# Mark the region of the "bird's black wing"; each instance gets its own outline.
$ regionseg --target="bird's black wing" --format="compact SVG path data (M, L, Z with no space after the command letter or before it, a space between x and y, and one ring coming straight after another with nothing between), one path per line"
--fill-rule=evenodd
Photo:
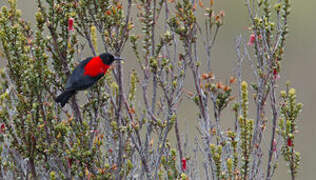
M67 81L66 86L66 90L82 90L87 88L93 85L97 80L101 78L104 74L100 74L99 76L95 77L91 77L87 75L84 75L84 68L88 62L92 59L92 57L88 57L88 58L82 61L74 70Z
M79 63L78 68L80 66L84 67L93 57L87 57L87 58Z

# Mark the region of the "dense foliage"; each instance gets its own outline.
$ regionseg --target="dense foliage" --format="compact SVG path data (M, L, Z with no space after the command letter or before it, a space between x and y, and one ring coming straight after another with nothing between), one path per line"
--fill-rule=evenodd
M222 80L216 79L213 70L212 48L216 45L215 40L224 24L224 12L215 10L214 0L126 0L36 0L38 9L35 15L36 24L32 24L24 19L21 11L17 9L15 0L7 0L8 7L2 6L0 14L0 35L1 53L4 66L1 70L0 109L0 179L202 179L271 179L276 171L281 154L289 166L291 178L295 179L299 167L300 155L295 149L296 123L303 105L296 102L296 91L287 84L287 89L278 93L278 77L281 71L282 56L284 52L290 11L290 0L260 0L256 1L240 0L249 9L249 43L245 43L244 38L238 37L236 41L236 75L229 78L225 85ZM53 101L63 89L67 78L73 69L86 55L85 50L89 50L90 56L95 56L102 52L110 52L119 57L124 49L130 49L133 53L125 58L137 65L134 70L122 64L118 63L92 88L74 97L64 109ZM197 136L193 142L184 140L186 133L180 129L181 115L178 108L184 98L189 99L196 108L189 109L197 118L190 120L198 129ZM221 120L224 109L233 109L233 128L224 131ZM243 64L250 61L253 82L247 83L242 76ZM263 137L270 142L268 149L262 142ZM255 106L255 112L249 113L248 105ZM184 89L184 84L189 81L192 86ZM204 14L203 19L196 18L200 13ZM176 140L169 141L174 135ZM253 95L250 99L249 90ZM257 115L251 118L249 114Z

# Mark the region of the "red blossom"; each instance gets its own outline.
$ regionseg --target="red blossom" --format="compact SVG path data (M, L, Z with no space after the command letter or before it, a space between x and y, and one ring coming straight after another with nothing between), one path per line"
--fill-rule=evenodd
M68 158L67 156L68 168L71 168L72 166L73 159L72 158Z
M3 122L0 127L0 133L2 133L0 134L5 133L5 124Z
M279 74L275 68L273 71L273 76L274 80L276 80L280 78Z
M291 138L288 138L287 143L288 146L291 147L293 146L293 142Z
M181 160L182 164L182 170L185 171L187 167L186 160L186 158L182 158L182 162Z
M251 34L248 42L248 46L252 46L254 44L255 40L255 34Z
M74 31L74 26L73 28L74 23L74 19L73 18L69 18L68 21L68 31Z
M229 84L234 84L237 80L235 77L231 76L229 82L231 83Z
M106 13L107 15L111 15L113 13L109 10L107 10Z
M37 142L36 141L36 139L34 135L32 133L31 138L33 143Z
M223 89L224 87L224 86L221 82L217 82L216 84L216 88L219 89Z

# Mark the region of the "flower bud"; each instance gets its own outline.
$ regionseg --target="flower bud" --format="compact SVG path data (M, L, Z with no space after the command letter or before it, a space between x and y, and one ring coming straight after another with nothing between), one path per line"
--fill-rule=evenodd
M296 94L296 90L293 88L292 87L289 91L289 95L292 96L294 96Z

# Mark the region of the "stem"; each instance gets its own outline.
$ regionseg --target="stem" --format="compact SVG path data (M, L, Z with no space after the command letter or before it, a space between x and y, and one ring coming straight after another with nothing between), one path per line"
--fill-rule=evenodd
M292 147L291 154L291 168L290 166L291 174L291 179L294 180L295 180L295 169L294 165L295 167L294 162L294 152Z
M90 48L93 55L96 56L96 53L95 48L92 43L91 41L91 37L89 36L88 32L85 32L86 39L88 42L88 44Z
M119 90L119 94L117 97L117 108L118 106L116 113L116 120L119 128L121 125L122 119L121 115L123 99L124 90L123 89L123 78L122 67L120 63L119 63L117 67L118 81ZM120 172L121 172L122 164L122 156L124 148L123 145L123 139L122 135L123 135L120 131L119 134L119 148L117 164L118 166L117 172L117 176L121 179ZM117 56L119 56L118 52L114 54Z
M156 0L154 0L153 3L154 3L153 6L153 17L151 31L151 39L152 47L151 56L154 56L155 50L156 49L155 44L155 32L156 16ZM155 107L157 95L157 76L156 78L157 73L156 70L153 74L153 88L152 105L152 113L156 112L155 111ZM158 55L159 54L155 55L158 56Z
M135 133L137 137L138 144L137 145L135 141L134 144L135 142L135 146L140 156L142 164L143 164L144 168L147 178L148 179L150 179L150 173L147 163L146 155L145 157L143 150L142 152L142 143L141 138L139 132L139 130L135 130ZM129 116L131 121L134 122L134 120L133 116L130 112L129 110L129 106L126 100L125 94L124 96L123 94L123 99L125 107Z
M181 143L180 135L178 125L178 121L176 117L175 122L175 131L177 142L178 149L180 158L180 165L181 163L181 162L183 158L183 153Z
M76 96L74 95L71 100L72 103L71 106L74 112L76 119L81 123L82 123L82 119L80 109L76 99Z
M39 179L37 177L37 175L35 165L34 160L31 156L29 163L30 163L30 167L32 175L34 179L35 180Z
M277 121L278 114L277 113L275 92L275 88L274 85L275 81L273 79L272 82L272 89L270 97L271 102L271 106L273 114L273 121L272 134L270 142L270 148L268 161L267 172L266 179L269 180L272 178L271 170L272 164L272 158L273 152L276 147L275 147L276 145L274 144L275 138L276 129Z
M158 155L155 166L155 179L158 179L158 170L160 166L161 162L161 158L163 154L165 151L165 146L167 138L169 132L172 127L171 125L170 127L170 123L171 117L173 113L169 108L169 115L167 121L167 126L163 135L162 141L160 138L159 141L162 144L158 144L157 149L157 153ZM161 135L163 132L163 130L161 130Z

